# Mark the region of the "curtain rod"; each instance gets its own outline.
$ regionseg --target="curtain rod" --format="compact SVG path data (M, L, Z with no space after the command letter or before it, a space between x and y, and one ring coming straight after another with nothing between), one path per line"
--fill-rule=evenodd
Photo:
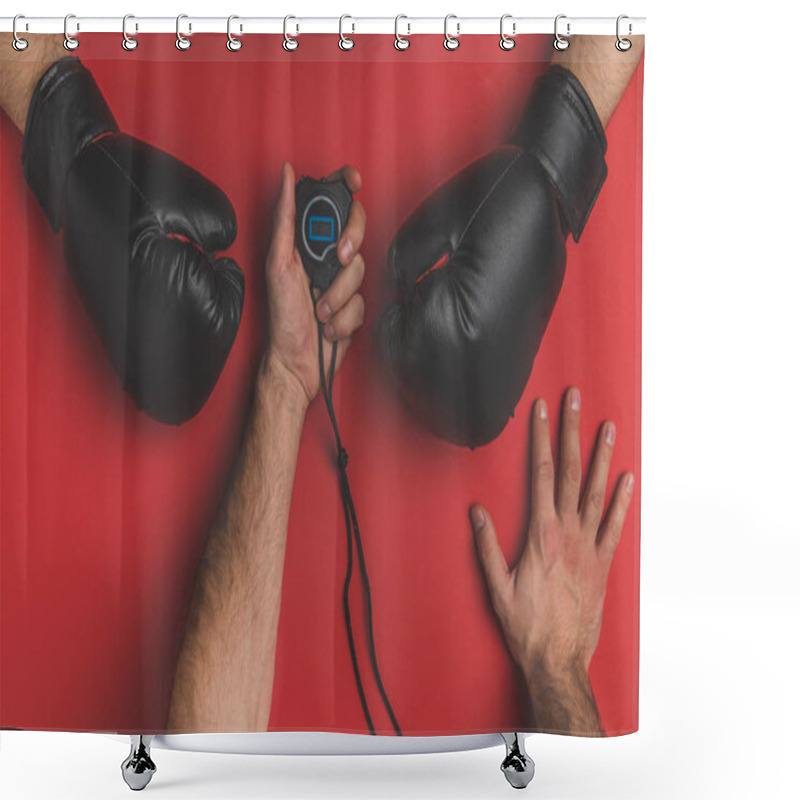
M306 33L353 34L395 34L396 28L402 36L418 34L444 34L445 17L357 17L345 15L340 22L340 17L308 17L300 16L282 17L236 17L232 29L236 35L259 34L283 34L286 30L292 37ZM559 15L557 24L560 35L617 35L617 17L573 17ZM447 28L453 35L500 34L500 17L460 17L451 14ZM505 15L504 30L509 35L554 34L556 21L555 17L519 17ZM70 15L68 21L69 34L75 36L85 33L122 32L122 17L89 17ZM176 32L176 17L136 17L129 14L126 25L127 35ZM18 34L65 33L65 17L51 17L19 16L16 28ZM229 17L200 17L181 14L180 29L184 35L199 33L227 33ZM646 18L622 16L621 31L624 36L644 34ZM0 31L9 32L13 30L14 17L0 17Z

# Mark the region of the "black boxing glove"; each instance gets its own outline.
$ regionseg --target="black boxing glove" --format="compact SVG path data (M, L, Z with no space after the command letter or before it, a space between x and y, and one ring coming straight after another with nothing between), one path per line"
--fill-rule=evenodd
M220 189L186 164L142 141L121 133L92 75L78 59L68 58L56 62L44 73L32 96L24 136L22 162L28 183L56 232L63 228L64 259L116 373L139 408L163 423L179 424L196 414L207 400L221 372L236 335L243 306L244 276L234 261L213 254L230 246L236 237L236 217L230 202Z
M492 441L502 432L523 392L563 280L568 233L578 241L606 175L604 130L590 100L575 75L556 65L537 81L511 144L495 150L462 170L428 197L404 223L389 248L389 273L403 295L382 313L380 333L387 361L403 397L416 416L440 438L473 448Z

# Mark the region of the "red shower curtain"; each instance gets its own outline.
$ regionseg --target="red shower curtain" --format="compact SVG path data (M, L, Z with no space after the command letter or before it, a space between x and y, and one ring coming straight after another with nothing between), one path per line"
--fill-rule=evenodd
M121 51L118 35L84 35L79 55L92 72L122 130L182 159L225 191L236 212L239 233L229 252L244 272L246 289L240 329L216 387L200 413L180 427L166 426L141 413L120 386L65 265L61 245L26 183L20 160L22 137L5 116L0 117L0 707L0 726L45 730L147 732L164 731L182 628L206 534L228 478L244 424L266 325L264 267L283 160L291 161L299 175L323 176L348 161L361 171L368 222L364 246L366 319L335 382L334 399L369 568L376 646L382 677L405 735L424 735L536 730L536 721L488 599L469 526L468 505L478 500L491 510L505 555L513 563L519 552L529 512L530 415L534 399L543 396L554 410L567 386L578 385L583 393L581 446L585 468L601 420L614 419L617 429L612 476L626 469L640 477L642 68L641 64L606 130L608 175L579 244L569 241L564 283L516 413L495 441L473 450L444 442L412 416L385 375L377 351L378 319L390 296L386 251L399 225L437 185L510 137L536 78L545 72L553 52L551 37L520 37L514 51L501 52L495 36L470 36L455 53L444 50L439 37L416 37L407 53L394 50L391 36L360 36L352 52L341 52L330 36L304 35L297 53L285 53L277 36L250 36L239 54L226 51L224 36L204 35L187 52L177 52L172 35L149 35L134 53ZM346 559L345 527L326 408L318 397L305 420L292 499L269 730L366 732L347 645L341 599ZM638 727L639 496L637 487L609 577L601 637L589 674L606 733L627 734ZM380 731L391 731L372 683L366 689ZM369 656L361 639L359 657L366 666Z

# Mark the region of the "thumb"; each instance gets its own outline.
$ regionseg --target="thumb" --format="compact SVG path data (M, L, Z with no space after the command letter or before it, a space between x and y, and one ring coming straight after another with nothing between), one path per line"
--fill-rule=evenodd
M272 239L270 249L273 263L285 263L292 255L295 244L295 177L293 168L289 162L284 162L281 174L281 186L277 205L275 209Z
M480 504L474 504L470 509L470 518L477 552L495 610L505 603L506 594L509 586L510 576L507 562L499 544L492 519L487 511Z

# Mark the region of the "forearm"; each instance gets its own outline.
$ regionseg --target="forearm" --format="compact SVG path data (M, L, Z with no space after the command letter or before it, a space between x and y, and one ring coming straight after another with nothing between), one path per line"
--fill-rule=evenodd
M643 54L644 44L644 36L631 36L632 47L627 51L619 52L614 45L616 38L608 36L590 36L582 35L571 38L568 49L559 52L554 58L553 63L570 70L579 80L589 96L604 127L606 127L636 69Z
M257 379L253 407L232 479L207 540L205 550L197 576L176 671L168 726L171 731L233 730L244 731L266 730L269 719L286 537L293 481L306 405L305 398L276 365L264 364Z
M20 131L24 132L28 110L33 93L39 80L46 70L57 60L67 55L63 47L63 37L56 35L29 34L24 37L28 40L28 47L22 51L16 51L12 46L13 36L9 33L0 33L0 51L3 55L0 61L0 108Z
M526 682L537 729L548 732L590 736L600 736L604 735L596 703L588 676L585 671L577 668L573 670L567 669L555 674L543 667L534 665L527 671Z

